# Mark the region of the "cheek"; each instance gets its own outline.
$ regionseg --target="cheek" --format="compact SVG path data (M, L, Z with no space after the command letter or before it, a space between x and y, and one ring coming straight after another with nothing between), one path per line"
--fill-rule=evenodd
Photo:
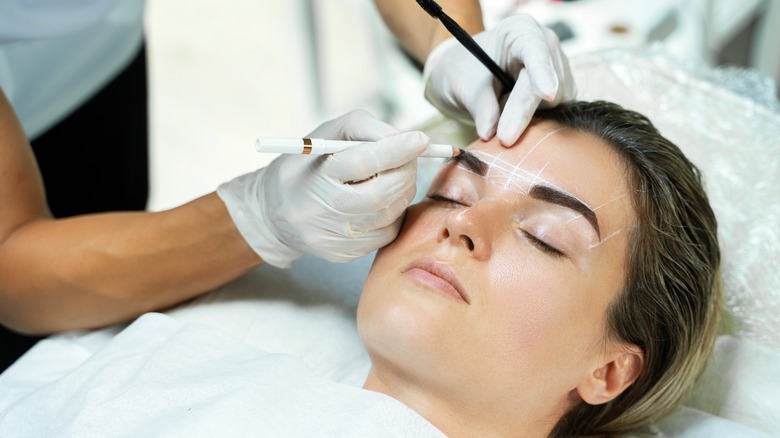
M548 332L552 317L552 305L550 297L555 295L555 284L550 284L549 277L545 276L541 267L530 260L510 260L505 259L497 261L491 276L491 289L495 292L491 298L495 303L491 308L495 315L488 318L494 320L501 326L500 330L506 334L505 338L507 343L516 349L523 350L532 348L538 344L543 344L542 339L543 335Z
M435 331L425 327L425 323L437 309L429 307L427 302L418 302L408 296L403 288L404 281L400 273L407 264L420 255L428 255L429 244L434 240L443 218L440 213L432 212L428 209L415 206L407 210L403 226L397 238L391 243L378 251L365 283L358 308L358 324L361 335L380 334L371 338L375 342L383 343L394 337L406 338L399 345L406 343L413 346L421 341L417 338L425 334L430 337ZM393 337L387 338L386 333L394 333Z
M382 252L397 252L399 247L404 246L418 244L435 239L437 233L443 225L446 217L444 213L439 209L427 208L423 205L418 204L408 209L405 215L403 225L399 233L394 242L384 248Z
M486 325L484 332L493 332L494 351L499 353L505 363L516 364L524 363L533 369L558 362L579 358L584 351L583 346L588 345L597 332L593 311L585 311L582 307L592 307L580 302L584 295L582 291L583 285L578 283L572 275L563 275L551 268L549 264L535 257L516 257L497 259L491 270L490 283L490 300L480 318Z

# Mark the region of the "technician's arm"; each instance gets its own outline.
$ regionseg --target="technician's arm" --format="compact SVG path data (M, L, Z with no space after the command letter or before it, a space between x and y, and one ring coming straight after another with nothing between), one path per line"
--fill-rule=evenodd
M18 331L29 333L48 333L67 329L96 327L128 319L146 311L163 308L196 296L225 283L262 262L239 234L222 201L213 193L172 210L156 213L112 213L53 220L48 210L40 176L28 142L4 94L0 90L0 323Z
M377 141L376 145L366 144L329 156L280 156L267 167L239 177L221 186L218 191L172 210L156 213L109 213L54 220L47 209L41 180L29 145L7 101L0 90L0 323L20 332L39 333L102 326L134 317L146 311L168 307L222 285L264 261L281 268L307 252L332 261L347 261L366 254L392 241L400 229L403 212L415 195L416 159L429 143L422 133L400 133L364 112L354 112L321 125L311 136L326 138Z
M415 0L374 0L377 7L385 22L401 43L420 63L425 63L429 53L440 43L453 36L444 27L439 20L435 20L420 7ZM473 35L484 30L482 14L479 0L438 0L437 2L445 12L463 27L469 34Z

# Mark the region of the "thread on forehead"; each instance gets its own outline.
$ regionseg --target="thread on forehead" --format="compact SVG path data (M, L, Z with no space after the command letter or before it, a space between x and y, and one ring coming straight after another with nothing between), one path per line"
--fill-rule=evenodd
M483 160L488 166L488 172L485 176L486 179L496 179L500 177L493 177L492 172L495 171L500 172L502 176L506 177L507 179L504 183L504 188L508 188L509 184L514 183L521 192L527 195L527 190L525 190L521 187L519 187L519 182L513 181L512 177L518 177L521 182L529 182L534 180L528 176L535 176L529 172L522 169L515 169L515 165L504 160L498 156L476 150L475 155L487 158Z
M598 206L592 209L595 211L601 208L626 196L625 194L620 194L622 195L615 196L609 200Z
M494 168L496 163L499 159L499 156L496 155L484 154L485 156L490 157L491 161L490 162L486 162L488 171L487 172L485 176L486 179L490 177L491 176L491 172Z
M528 193L528 189L522 187L519 182L529 182L537 180L541 180L540 174L547 165L536 175L521 169L517 169L507 170L514 167L514 165L500 158L500 156L491 154L481 151L476 151L472 153L479 157L485 164L487 168L484 178L490 180L495 180L500 177L493 177L493 171L500 171L504 176L509 175L504 183L504 189L508 189L510 184L514 184L514 188L526 196ZM521 181L514 181L511 176L520 177ZM526 176L522 176L522 174L533 176L535 178L530 178ZM465 167L460 166L465 170L475 174Z
M525 195L528 195L529 188L524 188L520 186L520 182L525 182L529 184L533 183L537 181L542 181L547 186L562 192L578 200L590 208L590 205L581 199L562 188L545 179L541 178L541 174L535 174L523 169L518 168L515 164L509 163L501 159L497 156L481 151L475 151L474 154L480 157L485 157L489 159L482 160L488 165L489 171L485 177L490 174L492 170L499 171L506 175L509 180L504 182L504 187L508 189L510 184L513 184L516 189ZM521 181L516 181L517 178Z
M544 179L542 177L543 172L544 172L550 163L548 162L546 162L542 167L534 176L534 182L537 181L544 181Z
M520 169L520 167L536 148L552 136L565 129L568 127L562 127L547 133L543 136L534 144L520 161L513 165L501 159L499 155L494 155L479 151L475 151L475 154L490 158L490 160L484 160L488 169L485 177L490 178L492 169L499 169L510 174L510 179L505 184L505 189L513 176L519 175L521 171L526 174L531 174L524 170ZM535 175L535 180L540 180L541 173L542 173L549 163L548 163ZM500 167L495 164L500 161L507 166L505 167ZM510 173L506 167L510 167L514 167ZM529 179L525 178L523 179L527 181Z
M594 244L589 245L588 250L592 250L598 247L615 236L622 232L622 229L618 229L605 237L599 242Z
M594 212L597 211L603 207L622 198L626 196L625 194L621 194L616 196L605 202L600 205L593 208L592 209ZM569 223L582 217L584 217L580 214L578 214L574 213L574 216L566 223Z
M518 167L524 163L524 162L531 154L535 149L549 138L554 135L563 130L567 129L565 126L560 128L556 129L547 133L532 146L523 158L519 161L515 167Z
M507 180L504 185L505 189L509 187L509 183L512 182L513 177L519 174L520 167L536 149L539 146L551 137L567 127L562 127L547 133L538 140L528 151L523 158L516 163L513 168L512 172ZM546 168L549 163L546 163L542 170L535 175L535 181L541 180L540 176L542 171ZM523 172L527 174L529 172L525 171ZM529 185L533 184L532 181ZM526 192L527 195L527 189Z

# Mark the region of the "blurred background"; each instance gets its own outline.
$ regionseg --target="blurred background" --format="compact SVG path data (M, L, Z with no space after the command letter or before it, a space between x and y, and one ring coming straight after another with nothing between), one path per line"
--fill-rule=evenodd
M267 164L274 157L255 153L254 141L257 136L302 137L324 121L360 107L402 129L413 129L438 114L424 99L420 71L406 57L380 19L371 0L220 0L154 0L147 2L146 23L150 84L151 150L151 210L167 209L214 190L218 184ZM537 0L482 0L487 28L514 13L528 13L557 32L568 56L607 48L658 45L686 62L755 68L778 82L780 78L780 0L587 0L565 1Z

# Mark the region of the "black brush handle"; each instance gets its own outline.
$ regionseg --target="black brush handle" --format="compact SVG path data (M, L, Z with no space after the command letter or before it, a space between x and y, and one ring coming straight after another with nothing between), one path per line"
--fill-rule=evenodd
M510 93L515 84L515 79L499 67L490 57L462 27L445 13L442 10L439 15L440 20L447 30L470 52L501 82L504 88L503 93Z

